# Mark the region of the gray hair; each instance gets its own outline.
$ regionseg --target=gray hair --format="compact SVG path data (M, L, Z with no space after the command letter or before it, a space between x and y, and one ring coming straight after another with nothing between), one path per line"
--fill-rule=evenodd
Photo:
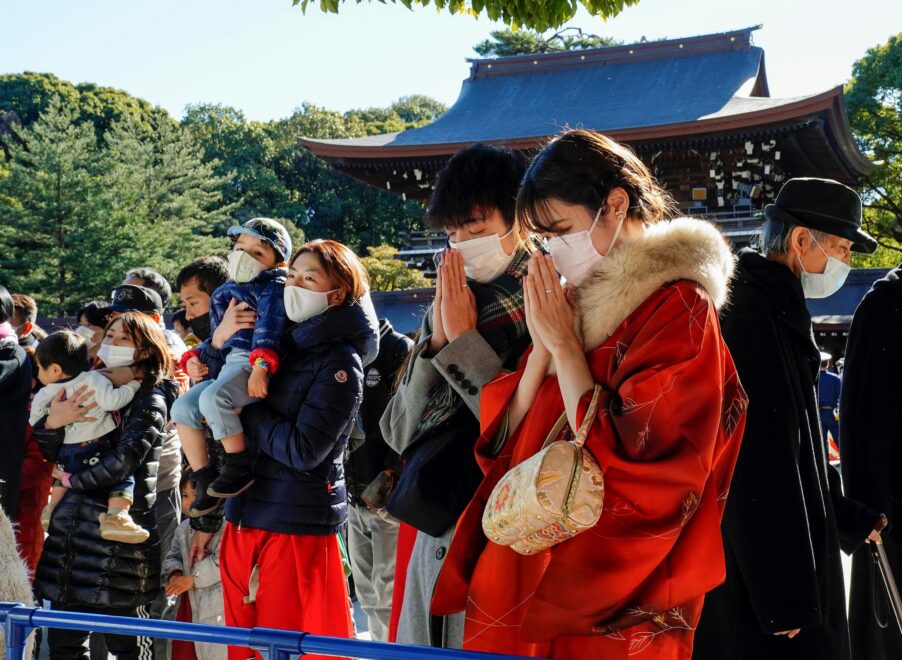
M767 218L760 229L757 241L759 250L764 256L775 255L786 255L789 251L790 236L793 230L799 226ZM826 232L813 229L808 229L816 241L822 245L828 236Z
M153 269L148 267L132 268L126 274L124 280L135 279L142 280L146 288L153 290L160 296L164 308L167 307L172 295L171 287L167 280L160 273Z

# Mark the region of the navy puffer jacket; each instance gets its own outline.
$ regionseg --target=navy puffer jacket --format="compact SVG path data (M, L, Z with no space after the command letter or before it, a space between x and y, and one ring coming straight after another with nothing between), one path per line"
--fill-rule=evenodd
M257 314L257 321L253 330L248 329L239 331L232 336L219 351L213 349L208 338L193 350L191 355L198 355L208 368L210 378L216 378L227 355L233 348L252 352L252 359L256 350L271 363L278 360L282 352L281 340L288 322L284 305L284 286L288 272L283 266L261 272L254 280L245 283L227 282L216 289L211 296L210 309L210 320L211 332L216 330L233 298L239 303L246 302Z
M286 351L280 368L270 382L266 401L246 407L241 417L248 443L257 453L253 469L255 482L244 494L228 501L225 518L232 524L286 534L323 535L337 533L347 514L346 489L342 459L347 437L362 398L363 385L362 356L378 333L378 327L358 303L334 308L290 328L285 339Z

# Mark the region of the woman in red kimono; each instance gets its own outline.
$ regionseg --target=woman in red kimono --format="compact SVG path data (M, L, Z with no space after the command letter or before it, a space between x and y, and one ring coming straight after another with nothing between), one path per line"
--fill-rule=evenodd
M481 401L482 436L476 450L486 477L460 521L433 599L435 615L466 608L465 649L560 658L689 659L704 594L722 582L725 574L720 522L744 424L746 398L720 333L717 309L725 302L734 259L725 240L710 223L686 218L665 221L673 203L633 152L604 136L588 131L569 131L551 142L535 159L525 177L518 198L518 214L534 230L548 236L548 255L534 255L524 283L533 348L519 371L500 377L484 389ZM601 466L605 482L604 509L596 526L535 555L525 556L487 540L480 524L486 501L504 472L539 452L556 420L565 412L571 429L581 427L596 383L603 393L585 445ZM564 290L555 269L569 282Z

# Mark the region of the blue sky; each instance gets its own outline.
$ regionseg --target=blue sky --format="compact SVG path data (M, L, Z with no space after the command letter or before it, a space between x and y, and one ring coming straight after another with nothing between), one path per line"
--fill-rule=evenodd
M42 71L76 82L94 82L123 89L181 116L185 104L197 102L225 103L241 109L250 119L265 120L287 116L304 101L342 111L352 108L386 105L403 95L422 93L452 104L469 69L465 58L475 56L471 47L499 27L487 19L438 13L433 7L409 9L376 3L344 4L339 15L321 14L315 0L305 16L287 0L28 0L3 6L3 37L0 41L0 72ZM680 37L763 24L754 41L765 49L769 81L773 96L792 96L824 90L848 79L853 62L867 50L902 29L902 2L896 0L702 0L645 0L606 23L581 13L569 24L627 41L663 36Z

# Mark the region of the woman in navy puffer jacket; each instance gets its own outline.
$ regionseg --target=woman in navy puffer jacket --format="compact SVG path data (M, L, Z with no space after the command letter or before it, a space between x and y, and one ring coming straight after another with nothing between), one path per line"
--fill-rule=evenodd
M254 484L244 493L228 502L226 512L227 525L221 542L221 566L227 626L296 629L314 634L353 637L346 584L336 534L346 518L346 496L342 457L348 434L363 394L362 356L379 329L359 302L367 290L367 274L350 248L333 241L317 240L303 245L291 259L285 290L285 307L290 320L297 322L286 331L286 351L264 402L247 407L241 416L249 447L257 453L253 468ZM248 649L230 648L230 660L244 660L251 654Z

